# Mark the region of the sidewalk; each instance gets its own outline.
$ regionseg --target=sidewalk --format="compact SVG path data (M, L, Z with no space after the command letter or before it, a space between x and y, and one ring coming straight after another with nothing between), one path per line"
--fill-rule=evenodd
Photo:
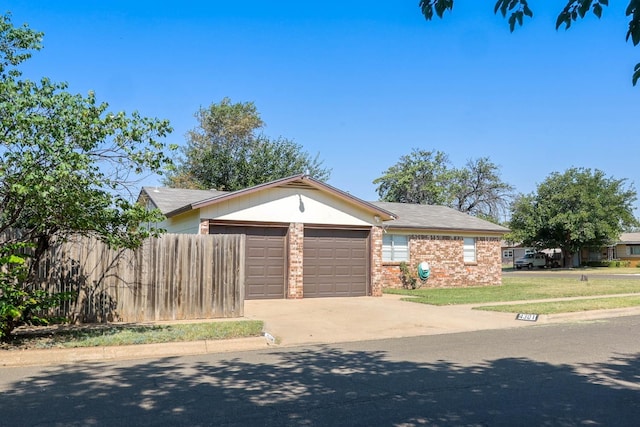
M265 337L214 341L204 341L92 348L0 351L0 367L9 367L35 365L55 365L89 361L100 361L151 358L266 349L270 347L288 347L304 345L346 342L477 331L482 330L527 327L551 323L581 321L640 314L640 307L626 309L604 310L553 315L541 315L536 322L516 320L514 314L472 310L480 304L445 306L436 306L400 301L401 296L387 294L379 298L366 297L346 298L313 298L297 300L250 300L245 302L245 318L265 321L265 331L275 338L276 342L271 344Z

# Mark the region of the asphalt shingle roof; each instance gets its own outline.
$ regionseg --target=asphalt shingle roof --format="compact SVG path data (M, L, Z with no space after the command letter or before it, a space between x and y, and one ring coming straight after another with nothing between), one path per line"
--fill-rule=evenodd
M620 243L633 244L640 244L640 233L636 232L632 233L622 233L619 240Z
M510 231L506 228L444 206L410 204L385 202L369 202L374 206L397 215L398 219L384 223L390 228L403 228L449 230L459 230L497 232L505 233ZM196 190L159 187L143 187L143 191L161 212L165 215L181 209L191 209L192 204L228 194L230 192L213 190Z
M385 202L371 202L375 205L390 212L397 214L398 219L392 221L386 222L389 228L417 228L426 229L482 231L507 233L508 229L499 225L469 215L444 206L399 203Z
M227 194L229 192L213 190L200 190L184 189L161 187L143 187L142 190L162 213L166 215L171 212L200 201Z

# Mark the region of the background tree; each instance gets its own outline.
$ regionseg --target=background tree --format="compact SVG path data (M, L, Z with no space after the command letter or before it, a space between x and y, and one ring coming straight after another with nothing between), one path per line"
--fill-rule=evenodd
M413 148L411 154L401 156L399 161L384 172L383 176L375 179L372 184L378 184L377 191L381 201L404 203L443 205L448 205L450 201L450 195L446 190L452 178L451 164L447 155L440 151L427 151Z
M386 170L382 176L372 182L378 184L377 191L381 200L391 202L444 205L469 214L497 222L509 206L513 187L501 180L498 167L487 158L469 160L464 168L454 168L446 154L440 151L430 151L413 149L411 154L402 156L398 163Z
M454 171L452 181L451 190L452 201L450 205L459 211L468 213L472 215L499 222L502 216L508 209L513 194L514 188L501 180L498 166L491 162L488 157L468 161L465 167Z
M165 184L179 188L212 189L234 191L304 172L319 180L327 180L330 174L330 170L322 168L322 162L317 157L312 157L304 151L302 146L284 138L271 139L259 132L265 126L253 102L241 103L232 103L229 98L225 98L219 103L214 103L208 109L201 108L195 115L199 125L187 134L187 145L182 149L183 158L177 161L177 168L165 179Z
M557 31L563 24L565 29L569 29L572 23L583 17L590 11L600 19L604 8L609 4L609 0L568 0L564 7L557 17L555 26ZM497 0L494 6L494 13L500 12L504 18L509 12L508 24L512 33L517 25L523 26L524 17L533 17L533 12L529 5L528 0ZM634 46L640 44L640 0L629 0L626 10L626 16L630 17L626 37L627 42L630 38ZM420 0L419 5L424 16L427 20L431 20L434 14L442 18L446 10L452 10L455 0ZM635 65L632 80L634 87L640 77L640 63Z
M626 180L607 177L602 171L579 168L572 168L562 173L553 173L537 186L537 192L527 195L522 195L513 203L510 224L512 239L537 248L561 248L565 265L569 266L574 254L579 252L582 248L599 247L612 244L627 227L638 226L638 221L633 214L633 204L637 197L636 192L632 185L627 185Z
M43 78L38 82L23 79L18 66L30 58L33 51L41 48L42 33L36 32L26 26L14 27L8 14L0 18L0 150L0 251L6 265L14 265L13 248L26 241L33 247L34 265L54 239L63 239L72 234L92 235L115 247L137 247L150 233L139 226L142 222L159 220L159 212L147 211L132 200L131 191L140 173L147 171L160 172L171 162L165 154L166 146L159 140L171 130L167 121L145 118L136 113L130 114L109 112L107 103L98 103L93 93L83 96L67 92L67 85ZM29 276L21 273L3 281L7 288L0 292L0 313L9 313L13 320L27 322L27 312L7 308L20 306L19 302L8 302L9 295L19 295L23 300L31 298L37 302L39 295ZM18 228L21 233L7 233Z

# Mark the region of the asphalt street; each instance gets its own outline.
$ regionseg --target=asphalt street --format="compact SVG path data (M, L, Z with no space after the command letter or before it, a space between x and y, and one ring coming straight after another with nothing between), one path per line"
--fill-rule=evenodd
M350 425L373 426L516 426L573 426L577 425L636 426L640 417L640 315L592 321L541 325L533 327L414 337L329 345L281 348L245 352L42 367L0 368L0 426L111 426L115 425L200 426L301 426Z

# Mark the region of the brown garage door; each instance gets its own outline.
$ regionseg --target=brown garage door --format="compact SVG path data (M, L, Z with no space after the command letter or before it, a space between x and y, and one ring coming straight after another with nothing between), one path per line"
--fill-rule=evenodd
M210 234L246 234L246 247L245 268L246 274L245 299L271 299L284 298L285 292L285 268L286 228L265 227L220 226L214 225L210 227Z
M369 230L348 230L314 229L305 229L304 236L303 287L303 297L366 296L368 287L369 269L368 241Z

